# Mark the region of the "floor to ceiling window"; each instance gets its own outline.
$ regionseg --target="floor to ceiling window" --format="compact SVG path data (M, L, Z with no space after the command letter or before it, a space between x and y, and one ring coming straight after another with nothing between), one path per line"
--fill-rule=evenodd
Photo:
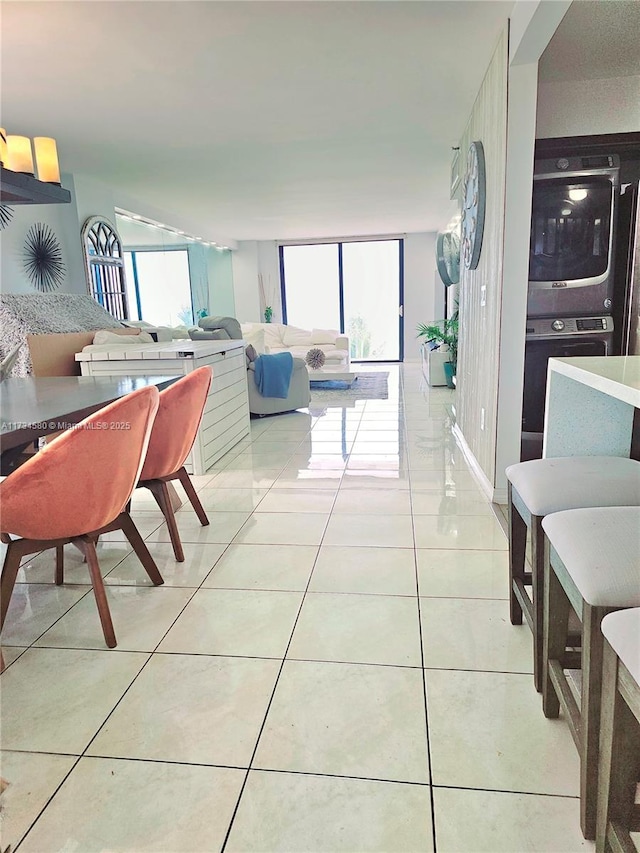
M403 267L403 241L398 239L339 242L279 247L284 317L286 323L304 328L336 328L349 337L351 359L359 361L400 361L403 356L402 327Z
M188 254L186 248L177 250L133 250L124 252L127 291L130 319L138 320L142 319L155 325L173 326L194 324Z

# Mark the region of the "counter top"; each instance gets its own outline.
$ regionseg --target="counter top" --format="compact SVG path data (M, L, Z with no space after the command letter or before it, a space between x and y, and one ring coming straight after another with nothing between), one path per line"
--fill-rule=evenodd
M608 356L599 357L549 358L549 370L566 376L582 384L640 409L640 356Z

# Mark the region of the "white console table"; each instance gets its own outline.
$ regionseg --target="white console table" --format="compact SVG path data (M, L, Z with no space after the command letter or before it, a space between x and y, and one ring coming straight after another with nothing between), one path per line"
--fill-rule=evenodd
M639 458L640 445L640 356L611 356L599 357L551 358L548 366L543 451L543 457L582 455L600 455Z
M194 446L185 466L190 474L203 474L219 459L244 437L249 434L250 424L246 371L245 342L241 340L217 341L201 341L179 340L166 343L154 343L111 347L104 345L76 355L83 376L145 375L184 376L197 368L208 365L212 367L213 377L202 420Z

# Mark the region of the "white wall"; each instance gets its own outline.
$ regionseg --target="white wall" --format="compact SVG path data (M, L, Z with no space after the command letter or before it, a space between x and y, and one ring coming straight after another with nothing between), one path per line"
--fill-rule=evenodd
M206 250L208 284L209 292L209 315L214 316L226 316L237 317L234 293L232 253L227 250L221 251L209 246ZM195 304L193 310L197 310Z
M469 121L460 142L464 175L471 141L479 141L483 144L486 168L486 207L481 252L476 270L467 269L462 263L459 296L459 338L456 404L457 426L474 460L474 465L487 492L493 493L496 469L495 451L496 445L500 355L499 345L503 279L503 256L505 213L505 176L506 170L508 40L506 29L501 36L473 107Z
M576 81L544 82L539 84L536 132L536 138L548 138L612 133L633 132L640 130L640 76Z
M74 181L75 197L79 230L81 230L84 223L89 217L98 215L108 220L112 225L116 226L114 197L111 188L100 182L86 176L76 175Z
M65 270L65 277L57 292L86 293L85 276L78 227L78 219L74 193L74 185L73 176L64 174L62 179L63 186L72 192L71 204L30 205L16 205L12 207L13 213L12 221L0 234L0 253L1 257L0 278L2 291L6 293L32 293L37 292L28 279L23 266L23 249L25 237L30 226L38 222L48 225L54 232L60 244Z
M258 261L258 241L242 241L238 243L238 248L232 254L232 264L234 297L236 317L240 322L263 322L260 312L258 281L259 266Z
M416 327L418 323L427 323L444 317L444 287L436 271L435 258L435 232L406 234L404 245L404 361L419 360L421 340L416 337Z

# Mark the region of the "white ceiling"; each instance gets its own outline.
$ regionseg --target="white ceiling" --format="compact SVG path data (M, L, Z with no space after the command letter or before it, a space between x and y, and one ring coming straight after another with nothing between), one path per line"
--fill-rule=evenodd
M448 188L452 147L461 135L492 52L513 3L381 0L374 2L188 2L56 2L2 1L2 122L9 132L56 137L63 171L93 176L171 217L197 222L206 238L222 234L238 239L286 239L425 231L444 227L452 211Z
M571 5L542 56L539 65L539 79L544 82L585 80L635 76L640 74L640 2L621 0L580 0Z

